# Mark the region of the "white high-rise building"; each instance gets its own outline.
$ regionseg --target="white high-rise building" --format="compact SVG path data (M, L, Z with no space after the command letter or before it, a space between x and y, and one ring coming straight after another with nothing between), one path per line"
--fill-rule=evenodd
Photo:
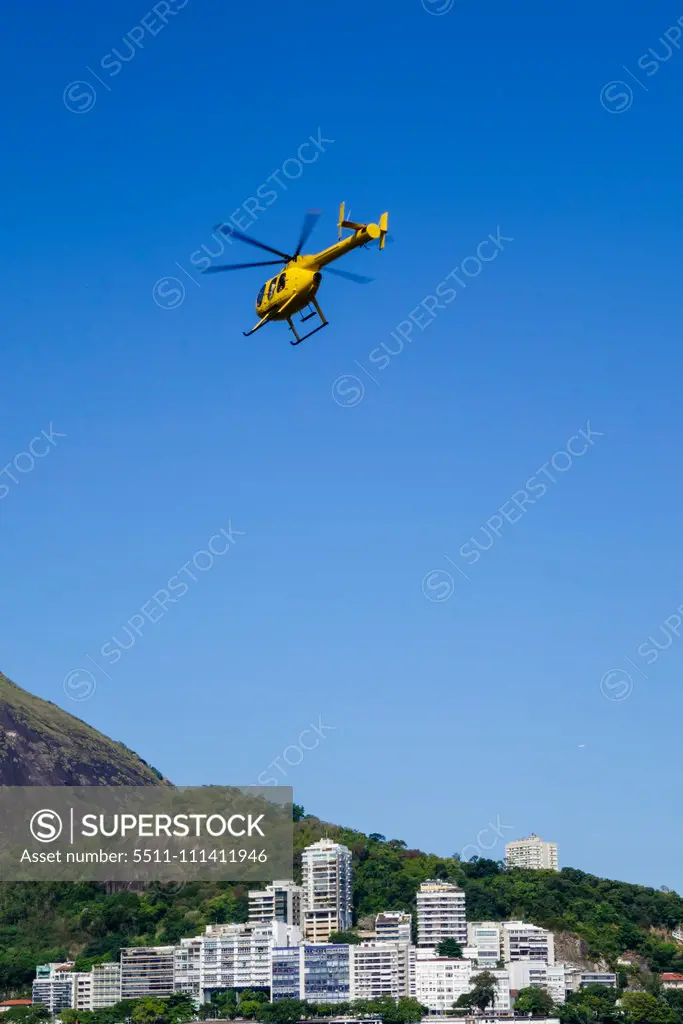
M476 948L476 958L479 967L483 969L495 969L502 958L501 949L501 922L468 922L467 929L469 946Z
M386 940L390 941L411 942L412 915L402 911L386 911L376 915L375 922L375 932L376 940L381 941Z
M544 989L552 998L555 1003L562 1004L566 1001L567 982L564 965L549 965L544 962L536 961L519 961L508 964L507 969L509 973L511 989L517 991L529 987L538 987Z
M213 991L229 989L270 989L272 977L272 950L276 947L297 947L301 940L301 933L298 927L272 921L268 923L208 925L204 935L181 939L174 956L174 991L185 993L200 1003L209 1002Z
M502 923L502 947L503 959L506 965L512 962L523 961L536 961L551 965L555 964L554 945L554 938L552 932L529 923L520 921L507 921Z
M264 923L275 921L300 927L301 923L301 916L303 889L291 880L274 881L264 889L249 891L249 923Z
M436 947L443 939L452 938L463 946L467 944L466 902L464 890L451 883L435 880L429 880L422 883L417 894L418 946L432 948Z
M529 837L508 843L505 848L505 858L507 867L513 867L531 870L559 870L558 863L558 849L557 844L544 841L539 837L532 833Z
M350 946L350 987L352 999L377 999L383 996L389 996L396 999L409 996L410 990L410 951L408 942L380 940Z
M72 972L71 976L74 988L73 1008L77 1010L83 1010L88 1011L92 1009L92 976L91 972Z
M349 929L352 923L352 854L347 847L327 839L323 839L302 850L303 909L303 928L306 941L313 943L325 943L333 932L343 932Z
M469 960L457 960L435 957L418 949L415 961L414 996L423 1005L433 1012L449 1016L454 1002L462 995L467 993L471 988L472 964Z
M54 1015L67 1007L82 1011L91 1011L110 1007L120 1001L120 965L115 963L107 963L94 965L90 972L78 972L73 970L74 962L64 962L37 966L36 979L33 983L33 1003L45 1003Z
M58 1014L62 1009L74 1007L75 997L73 962L41 964L36 969L36 976L32 986L32 1000L34 1004L40 1003L45 1005L52 1014Z
M121 974L120 963L103 963L92 966L91 1008L94 1011L113 1006L121 1000Z
M468 959L458 960L433 956L433 951L417 949L415 958L413 987L410 993L431 1011L446 1016L450 1016L454 1002L461 996L468 993L472 987L472 979L482 971ZM510 1011L510 982L507 970L496 969L491 971L496 983L494 1009L498 1011Z

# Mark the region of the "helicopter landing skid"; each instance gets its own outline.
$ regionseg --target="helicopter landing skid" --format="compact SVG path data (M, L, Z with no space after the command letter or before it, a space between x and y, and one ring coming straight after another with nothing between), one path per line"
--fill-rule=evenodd
M318 326L302 336L298 334L291 318L287 318L288 325L293 334L296 339L295 341L290 340L290 345L297 345L319 331L328 324L320 307L316 299L314 297L307 308L314 307L311 312L304 316L302 311L300 323L303 323L316 316L321 320Z

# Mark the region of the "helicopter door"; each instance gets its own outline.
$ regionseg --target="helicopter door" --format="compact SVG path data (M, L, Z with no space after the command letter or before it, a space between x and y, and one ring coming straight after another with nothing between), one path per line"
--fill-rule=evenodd
M268 289L268 298L269 302L272 299L275 289L277 278L275 278L270 281Z

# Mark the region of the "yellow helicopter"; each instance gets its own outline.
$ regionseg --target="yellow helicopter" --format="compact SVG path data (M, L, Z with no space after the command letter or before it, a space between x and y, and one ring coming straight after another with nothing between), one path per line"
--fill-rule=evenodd
M293 254L287 254L260 242L226 224L217 225L215 229L229 237L237 239L277 255L280 259L243 264L208 266L203 273L215 273L253 267L285 264L282 270L262 286L256 299L256 312L260 320L249 332L242 332L246 338L268 323L274 321L286 321L296 340L289 343L296 346L328 324L316 298L322 278L321 270L325 269L329 272L358 283L368 283L373 279L330 267L329 264L356 248L367 245L379 239L379 248L383 250L387 235L388 213L382 213L378 223L361 224L345 219L345 203L340 206L338 226L338 242L316 254L302 255L301 251L320 217L320 211L310 211L306 214L296 250ZM301 324L317 316L321 322L306 334L299 336L291 318L297 313L301 313ZM343 229L351 229L354 233L342 240Z

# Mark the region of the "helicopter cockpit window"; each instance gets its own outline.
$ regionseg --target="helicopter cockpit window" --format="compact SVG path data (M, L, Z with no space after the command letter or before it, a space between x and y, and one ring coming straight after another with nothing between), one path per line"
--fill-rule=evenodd
M269 285L268 292L268 299L270 300L272 297L274 293L277 279L273 279L270 283Z
M285 287L286 277L285 273L282 273L278 279L277 290L279 293Z
M257 297L257 305L260 305L262 303L265 292L266 285L263 285L260 290Z

